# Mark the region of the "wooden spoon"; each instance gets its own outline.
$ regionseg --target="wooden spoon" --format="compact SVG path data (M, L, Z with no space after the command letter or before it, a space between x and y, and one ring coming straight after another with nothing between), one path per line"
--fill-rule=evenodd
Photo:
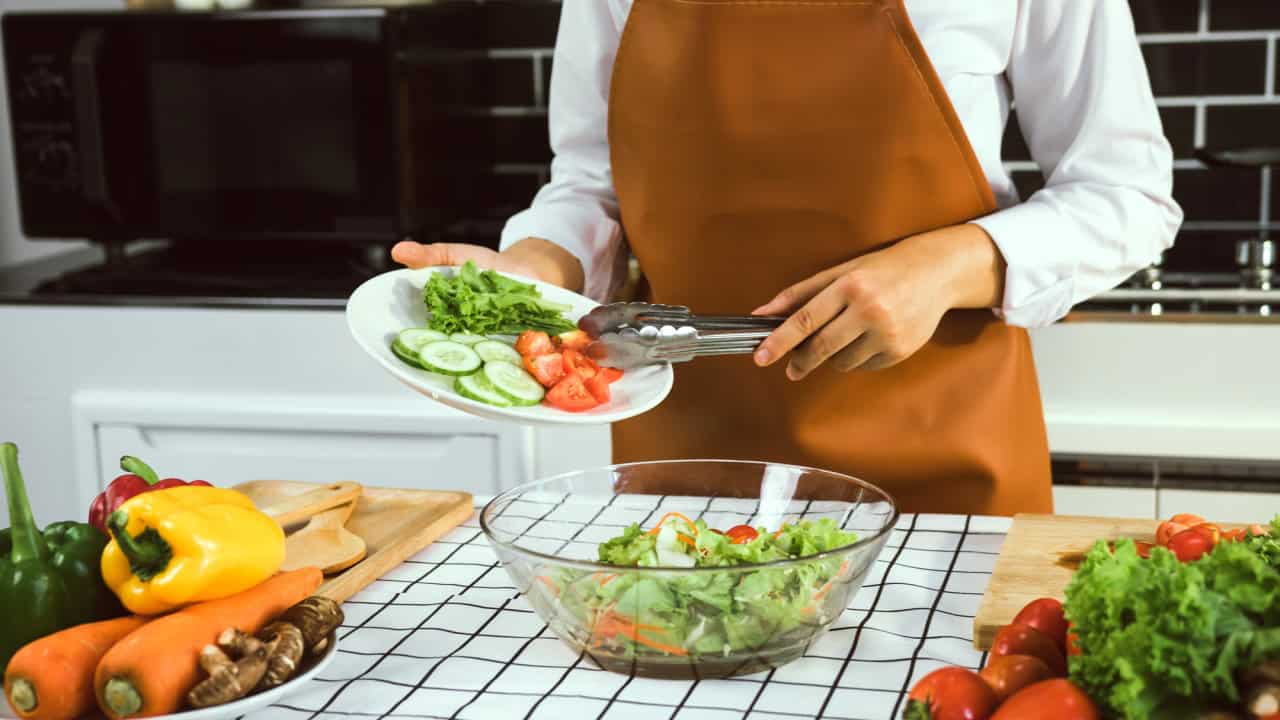
M367 546L363 539L345 528L345 524L358 503L354 501L345 505L325 511L313 516L306 526L286 538L286 559L282 567L286 571L310 566L319 567L325 575L342 571L361 561L367 553Z
M289 570L313 566L321 568L325 574L335 573L352 566L364 558L367 552L365 540L345 529L345 524L355 508L363 489L360 484L352 482L338 482L285 499L270 506L260 508L262 512L273 518L283 529L310 518L309 524L286 537L286 557L282 570Z
M290 497L260 509L265 514L273 518L284 529L308 519L319 512L339 507L357 500L363 492L363 486L354 482L336 482L313 490Z

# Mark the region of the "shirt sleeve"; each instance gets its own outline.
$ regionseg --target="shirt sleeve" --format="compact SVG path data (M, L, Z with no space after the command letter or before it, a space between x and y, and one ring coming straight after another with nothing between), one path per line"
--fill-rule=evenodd
M566 249L581 262L585 276L585 295L603 303L625 279L626 254L611 171L607 133L607 118L610 78L626 13L616 0L563 0L553 63L548 109L551 147L554 154L549 183L539 190L530 207L510 219L502 230L501 245L503 249L527 237L543 238Z
M1073 305L1115 286L1156 259L1171 245L1184 215L1172 196L1172 153L1162 129L1128 4L1117 0L1021 0L1007 73L1022 132L1047 184L1024 202L975 221L991 236L1008 264L1003 302L997 312L1009 324L1028 327L1048 325L1066 314Z

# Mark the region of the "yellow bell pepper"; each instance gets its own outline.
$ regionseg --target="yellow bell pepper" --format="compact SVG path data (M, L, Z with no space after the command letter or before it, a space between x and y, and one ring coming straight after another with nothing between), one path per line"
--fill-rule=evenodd
M143 493L126 501L106 521L113 538L101 555L102 578L129 611L141 615L160 614L187 604L225 597L253 587L275 574L285 561L285 535L276 522L258 510L247 496L230 489L186 485Z

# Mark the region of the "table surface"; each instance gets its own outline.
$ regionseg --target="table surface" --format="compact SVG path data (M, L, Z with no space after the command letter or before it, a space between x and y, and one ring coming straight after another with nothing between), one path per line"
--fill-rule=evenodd
M979 668L985 655L972 647L972 620L1011 521L1006 518L929 515L903 515L885 549L844 613L801 659L769 672L723 680L655 680L605 672L558 639L514 588L480 530L476 516L347 601L337 658L317 679L279 704L250 716L250 720L312 720L320 718L481 718L488 720L535 718L750 718L848 718L878 720L900 716L905 693L917 678L945 664Z

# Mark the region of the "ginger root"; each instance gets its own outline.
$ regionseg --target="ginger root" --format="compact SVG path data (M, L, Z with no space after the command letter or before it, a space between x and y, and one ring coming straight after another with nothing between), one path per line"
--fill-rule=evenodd
M258 638L267 643L268 658L266 670L257 689L266 689L279 686L293 676L304 653L304 642L302 632L291 623L277 621L268 625L258 633Z
M255 688L260 681L267 667L267 647L260 641L233 628L229 628L217 637L218 645L209 645L202 649L199 658L200 665L208 673L208 677L195 686L187 695L188 704L195 708L208 707L227 703L245 696ZM238 658L233 662L223 649L229 651Z
M306 647L313 655L318 654L326 647L329 635L342 623L344 616L339 604L328 598L312 595L285 611L280 620L292 624L300 630Z

